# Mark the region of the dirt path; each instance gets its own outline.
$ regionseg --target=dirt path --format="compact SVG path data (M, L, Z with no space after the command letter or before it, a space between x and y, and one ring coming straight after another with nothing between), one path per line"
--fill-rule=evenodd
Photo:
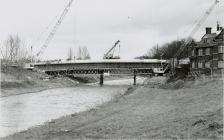
M99 138L103 139L106 138L111 138L115 139L119 138L134 139L142 138L169 139L180 138L184 139L195 138L203 138L222 139L222 131L223 125L222 121L223 115L222 111L223 111L223 93L222 89L223 85L222 81L212 81L214 82L209 82L197 87L175 90L161 89L145 87L139 87L134 90L133 93L101 106L95 109L78 114L73 114L50 122L40 127L32 128L27 131L21 132L8 137L5 139L63 139L88 138L92 139Z

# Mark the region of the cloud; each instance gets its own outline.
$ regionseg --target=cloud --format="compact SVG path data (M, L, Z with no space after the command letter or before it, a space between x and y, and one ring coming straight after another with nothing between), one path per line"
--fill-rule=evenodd
M186 37L198 18L201 17L214 1L215 0L207 0L209 1L200 0L134 0L75 0L69 12L46 51L43 55L43 58L48 58L65 57L67 54L67 48L72 47L75 51L81 45L85 45L89 48L92 58L102 58L103 54L113 45L116 40L120 39L122 44L121 55L125 58L131 58L145 53L149 48L158 43L161 44L174 39ZM35 42L40 33L46 30L45 33L41 40L37 43L36 52L40 48L50 31L45 28L55 17L55 16L60 14L69 0L8 0L6 1L0 1L0 17L2 17L0 29L1 31L0 38L0 42L3 42L9 34L18 34L26 41L29 46ZM224 5L221 1L198 32L195 37L199 38L203 35L205 26L215 26L217 19L224 20Z

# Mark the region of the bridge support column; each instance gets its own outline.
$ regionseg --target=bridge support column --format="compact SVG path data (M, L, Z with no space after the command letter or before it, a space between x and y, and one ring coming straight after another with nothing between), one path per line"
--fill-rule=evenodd
M104 80L103 82L104 77L103 72L104 71L100 72L100 84L102 87Z
M136 76L137 72L138 71L134 70L134 85L136 85Z

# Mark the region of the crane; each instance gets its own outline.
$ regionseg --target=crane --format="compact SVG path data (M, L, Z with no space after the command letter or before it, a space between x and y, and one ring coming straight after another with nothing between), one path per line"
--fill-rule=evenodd
M186 40L183 45L182 44L179 50L178 50L174 57L176 58L180 56L180 55L189 43L192 42L193 39L192 38L202 25L206 20L211 13L212 11L219 2L219 0L215 0L215 1L211 6L199 20L195 27L193 28Z
M120 57L118 56L114 56L114 52L116 47L120 42L120 40L119 40L117 41L116 41L114 45L113 45L111 49L110 47L110 50L104 55L103 59L120 59ZM120 45L119 46L120 48Z
M69 10L74 0L70 0L68 4L66 6L59 18L53 27L53 28L47 37L39 52L36 54L36 57L39 57L45 50L46 49L53 38L58 29L62 22Z

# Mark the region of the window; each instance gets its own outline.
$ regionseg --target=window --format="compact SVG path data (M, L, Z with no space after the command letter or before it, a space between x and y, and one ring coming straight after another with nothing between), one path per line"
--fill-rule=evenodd
M193 48L192 53L192 54L190 55L195 56L195 48L194 50Z
M218 60L218 54L213 54L213 60Z
M205 63L205 66L206 68L210 68L210 61L209 61Z
M206 48L206 55L210 55L210 48Z
M198 64L198 68L203 68L203 62L199 61Z
M203 49L199 49L198 52L198 56L202 56L203 54Z
M191 66L193 67L191 68L195 68L195 62L192 62Z
M219 61L218 64L218 68L224 68L224 61Z
M223 53L224 51L224 46L219 46L218 49L218 53Z

